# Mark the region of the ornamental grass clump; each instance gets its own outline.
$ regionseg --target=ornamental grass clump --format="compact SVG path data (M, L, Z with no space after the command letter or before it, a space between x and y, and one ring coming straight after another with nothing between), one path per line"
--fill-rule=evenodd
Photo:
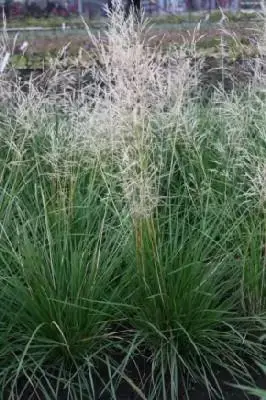
M86 73L90 78L86 86L71 91L71 71L55 73L53 79L47 75L46 90L41 90L32 77L26 86L1 80L8 102L3 96L0 123L0 294L1 298L0 339L0 379L3 398L18 398L29 391L57 400L63 392L67 399L87 399L116 398L122 379L143 399L176 399L188 392L192 380L203 384L211 396L221 396L223 390L217 377L217 370L226 370L233 381L250 380L249 359L260 359L264 348L257 340L257 319L264 311L262 269L256 243L263 243L263 226L258 227L263 206L263 180L259 173L262 169L264 120L261 114L265 103L251 87L241 97L236 91L229 95L217 88L208 104L201 99L199 64L197 60L194 41L166 51L151 46L149 28L143 16L137 21L132 13L125 21L122 4L116 1L102 37L93 36L87 27L97 62L87 66ZM132 369L139 370L140 357L145 358L146 373L131 374ZM257 258L253 258L252 246Z

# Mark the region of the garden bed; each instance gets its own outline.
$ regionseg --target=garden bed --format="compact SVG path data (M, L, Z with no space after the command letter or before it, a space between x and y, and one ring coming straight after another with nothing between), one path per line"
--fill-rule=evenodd
M194 46L198 54L204 56L215 57L221 55L221 46L223 46L223 53L225 58L232 61L242 58L251 57L257 54L256 42L258 37L258 32L264 27L259 23L254 25L254 23L246 24L242 22L238 23L233 22L225 25L224 27L216 26L202 26L199 30L195 30L194 25L189 29L183 28L175 29L167 28L163 25L157 24L152 28L147 39L147 45L155 48L162 47L167 51L172 47L174 48L188 44L193 39L193 43L190 47ZM44 33L39 32L33 35L32 33L21 33L18 37L14 46L12 35L10 37L8 45L12 52L11 63L12 67L20 69L23 68L32 69L47 68L50 64L50 60L59 56L68 59L71 65L71 59L76 59L81 54L80 60L88 61L90 57L94 57L93 50L93 46L84 28L82 29L63 32L54 32L52 41L50 32ZM21 45L26 42L28 47L23 51L19 50ZM104 34L101 41L105 42Z
M68 26L81 29L85 26L80 17L76 16L67 17L53 17L45 18L38 18L26 17L14 18L8 21L8 28L13 28L34 27L39 26L51 28L61 28L63 22ZM220 21L222 12L214 10L210 12L206 10L202 12L189 12L176 15L151 16L151 21L156 24L174 24L172 25L191 23L195 24L203 20L209 13L208 23L216 23ZM248 12L243 11L239 12L235 12L225 11L225 15L229 22L255 22L260 20L260 11L256 12L257 11ZM85 16L85 20L91 27L100 27L106 20L102 18L91 19ZM0 25L3 27L3 21Z

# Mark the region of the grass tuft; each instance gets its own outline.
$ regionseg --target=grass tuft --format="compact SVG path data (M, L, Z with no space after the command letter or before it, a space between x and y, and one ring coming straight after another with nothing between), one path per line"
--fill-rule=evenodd
M232 383L249 384L252 380L251 360L263 363L264 345L258 339L265 316L265 104L263 84L263 69L254 73L249 85L240 92L234 86L229 94L220 86L213 89L210 100L206 102L202 91L200 70L202 59L197 62L196 30L190 42L185 41L181 47L167 51L151 46L147 38L149 26L142 15L137 21L132 14L125 21L121 3L117 1L109 18L104 37L95 37L86 26L99 62L89 65L86 72L90 77L88 85L73 92L71 71L57 73L57 61L52 65L53 79L45 76L46 91L42 91L32 77L24 86L3 76L1 82L2 106L0 113L0 383L2 399L23 399L35 395L50 400L64 395L66 399L116 399L123 383L142 399L176 399L189 393L193 381L203 384L212 399L221 397L223 390L216 371L228 371ZM264 63L262 53L258 61Z

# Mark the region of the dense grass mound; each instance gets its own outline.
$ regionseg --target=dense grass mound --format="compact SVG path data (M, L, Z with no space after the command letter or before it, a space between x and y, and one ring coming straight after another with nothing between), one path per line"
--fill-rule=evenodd
M141 399L178 399L181 391L188 391L191 381L203 383L214 398L220 395L221 389L216 377L216 368L227 370L233 383L250 383L251 360L262 362L264 354L263 344L258 340L265 313L265 202L266 104L263 92L264 77L262 68L254 73L254 82L239 95L234 90L228 95L216 87L209 102L203 102L200 89L199 65L189 61L195 57L193 44L166 54L151 50L144 43L146 25L144 21L136 23L132 16L125 22L119 4L110 18L106 44L91 36L102 65L101 72L96 64L90 67L93 82L73 96L66 92L68 76L58 76L63 91L42 93L29 79L27 89L1 80L0 172L0 385L3 399L37 398L54 399L117 399L119 386L125 381Z

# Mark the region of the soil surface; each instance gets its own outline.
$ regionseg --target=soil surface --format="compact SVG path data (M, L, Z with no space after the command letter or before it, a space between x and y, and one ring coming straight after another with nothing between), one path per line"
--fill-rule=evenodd
M217 371L216 378L220 387L220 393L210 396L206 387L199 384L191 385L189 391L182 390L182 387L180 387L178 400L231 400L258 400L259 398L253 395L249 395L241 390L234 387L232 379L226 371ZM121 383L116 392L116 400L138 400L149 399L148 391L149 383L149 379L145 379L145 375L149 368L145 363L141 362L142 365L138 365L138 372L129 375L129 377L132 381L137 383L140 379L145 383L142 389L143 396L137 394L133 389L131 385L124 381ZM11 399L28 400L47 400L47 398L41 390L30 387L23 378L18 386L16 396ZM59 388L55 398L52 394L48 398L52 400L71 400L74 398L69 395L68 390ZM252 386L266 390L266 377L262 375L256 375L254 378L254 385ZM103 395L96 394L95 400L112 400L109 392ZM7 390L6 394L2 400L10 400L9 393ZM47 394L49 391L47 384L43 385L47 387ZM84 396L84 399L92 400L88 397ZM78 399L79 393L77 393L75 399ZM95 385L97 388L97 378L95 381ZM101 390L99 384L99 394ZM158 400L162 400L159 397ZM51 385L55 387L52 383Z

